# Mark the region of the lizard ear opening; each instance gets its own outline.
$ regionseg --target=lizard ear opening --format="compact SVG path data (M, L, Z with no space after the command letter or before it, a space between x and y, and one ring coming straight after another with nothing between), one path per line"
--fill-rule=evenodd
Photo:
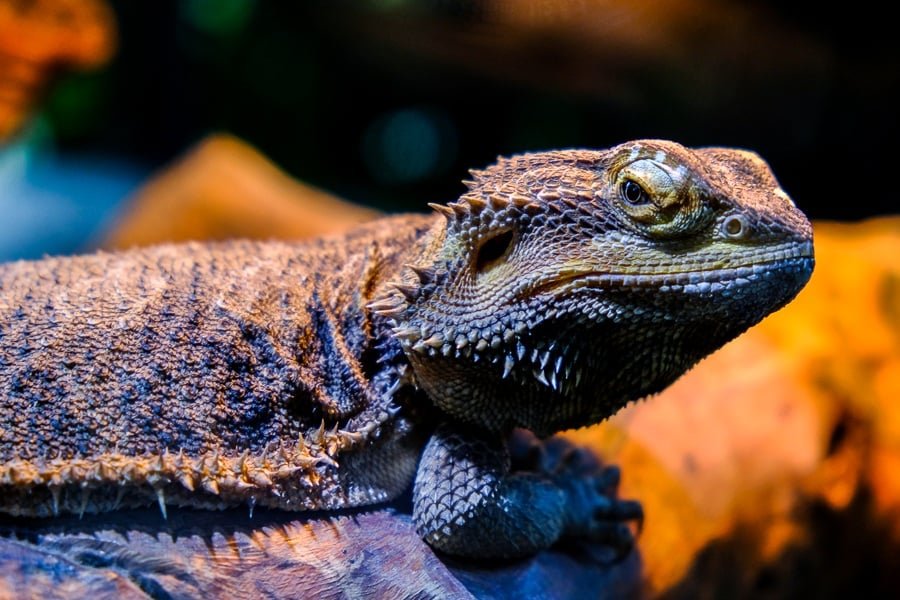
M513 230L508 230L499 233L483 241L478 249L475 266L476 272L481 273L488 269L506 255L512 244L513 238Z

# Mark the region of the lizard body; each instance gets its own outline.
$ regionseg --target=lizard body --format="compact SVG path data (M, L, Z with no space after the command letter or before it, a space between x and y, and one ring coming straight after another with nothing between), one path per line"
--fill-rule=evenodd
M414 520L421 535L441 551L472 556L512 556L532 553L569 534L604 540L616 534L609 523L636 514L631 506L608 498L609 475L588 477L571 468L512 473L505 440L517 426L542 435L599 422L629 402L661 390L703 357L793 298L813 270L811 227L780 188L765 163L753 153L722 149L691 150L671 142L641 140L603 151L561 151L514 156L475 174L467 193L450 205L434 205L437 215L387 217L342 236L305 243L190 244L0 266L0 406L5 424L0 434L0 510L17 515L51 516L60 512L91 512L154 502L213 508L241 503L293 510L330 509L371 504L395 498L414 480Z

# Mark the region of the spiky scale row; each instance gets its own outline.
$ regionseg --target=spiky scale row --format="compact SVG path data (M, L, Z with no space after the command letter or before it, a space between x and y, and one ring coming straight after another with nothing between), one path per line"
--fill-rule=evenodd
M438 277L438 273L435 267L414 265L407 264L406 267L412 270L418 278L421 284L426 285L434 283Z
M478 188L477 176L475 181L464 181L470 192L461 196L458 201L445 204L430 203L427 205L443 216L451 223L457 222L488 210L497 213L513 207L530 215L536 214L543 210L541 204L535 201L534 197L522 194L514 189L504 192L497 191L485 193ZM543 201L559 198L559 193L550 190L546 190L538 194L538 199Z
M454 210L451 207L444 204L428 203L428 206L435 210L437 212L442 215L449 220L454 218L456 214Z
M367 304L368 309L381 316L396 320L401 317L410 305L415 303L419 298L433 291L447 275L447 271L433 266L409 264L405 264L404 268L411 272L417 281L415 283L394 281L387 284L387 287L395 293L389 296L378 299Z
M392 287L397 291L405 298L407 302L414 302L420 293L420 289L417 285L401 283L393 283Z
M378 427L396 413L397 408L393 407L357 431L345 431L334 427L328 431L323 424L312 436L311 444L299 438L296 443L271 445L259 456L254 456L248 451L236 456L228 456L216 450L196 456L186 456L183 452L136 456L114 453L86 458L63 458L40 460L12 460L0 465L0 485L14 486L19 489L30 489L45 486L50 492L50 513L55 516L60 513L61 490L73 486L81 489L81 501L78 511L81 515L89 508L92 492L104 486L117 486L118 494L113 509L119 504L125 491L147 487L156 496L162 515L166 517L166 487L175 484L187 492L203 491L223 499L252 499L256 504L256 496L261 496L272 488L278 480L316 478L318 468L325 467L336 469L338 464L334 457L356 446L370 435L376 437Z
M501 379L515 378L514 367L525 358L530 345L532 366L527 369L539 383L557 392L562 392L565 385L580 385L581 371L576 369L574 384L569 382L573 371L574 356L566 358L564 351L558 350L552 340L544 350L532 345L536 342L527 337L531 327L526 321L508 325L497 321L489 330L469 330L468 335L458 334L453 327L436 332L425 326L400 325L393 327L393 337L399 341L405 350L425 356L434 356L439 353L445 357L468 358L477 363L483 360L502 367ZM544 317L552 318L555 309L548 309Z

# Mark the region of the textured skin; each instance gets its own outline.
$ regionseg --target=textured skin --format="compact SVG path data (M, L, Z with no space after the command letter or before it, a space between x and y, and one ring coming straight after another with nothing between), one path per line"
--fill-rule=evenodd
M374 503L397 496L412 478L420 449L405 416L391 414L392 367L379 367L370 316L364 308L380 273L430 224L426 217L399 218L344 239L303 246L278 243L166 246L135 252L11 264L0 270L0 400L6 425L0 432L0 481L8 486L2 508L14 514L52 515L60 511L81 512L144 504L159 492L170 503L215 507L245 502L290 509L323 509ZM354 448L366 445L361 469Z
M502 159L469 182L470 191L454 204L434 206L441 215L386 218L344 236L311 244L243 243L162 247L126 253L13 264L0 267L0 408L8 425L0 433L0 511L43 517L61 512L91 512L154 501L212 508L246 502L288 509L327 509L375 503L398 496L415 476L414 521L425 541L448 553L475 556L513 556L533 553L566 536L622 541L620 520L640 516L635 506L611 499L609 471L565 468L513 468L504 442L515 426L543 435L603 420L628 402L661 390L703 357L793 298L813 270L811 226L778 186L765 163L751 152L717 149L689 150L671 142L641 141L602 151L559 151Z

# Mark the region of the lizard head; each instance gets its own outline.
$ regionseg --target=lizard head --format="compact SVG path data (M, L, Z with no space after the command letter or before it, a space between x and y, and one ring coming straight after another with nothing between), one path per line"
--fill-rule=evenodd
M647 140L628 143L605 151L569 150L515 156L476 173L467 193L450 205L433 205L448 222L422 260L427 266L411 266L397 293L379 306L396 320L395 335L412 365L415 381L440 409L459 419L493 430L522 425L541 435L603 420L628 402L662 390L702 358L791 300L806 283L813 269L812 226L781 189L766 163L754 153L729 149L689 149L671 142Z

